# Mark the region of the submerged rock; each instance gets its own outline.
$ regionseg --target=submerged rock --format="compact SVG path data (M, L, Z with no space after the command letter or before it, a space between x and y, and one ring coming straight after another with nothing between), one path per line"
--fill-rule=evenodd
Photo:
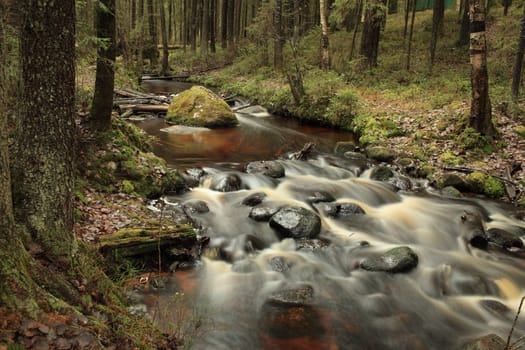
M363 269L371 271L381 271L394 273L403 272L407 272L414 268L418 265L418 256L411 248L404 246L400 247L397 247L390 250L379 256L367 258L362 261L360 265Z
M464 350L502 350L506 347L506 342L499 336L495 334L490 334L474 340L464 345L461 349Z
M180 124L190 126L211 128L230 127L235 127L238 123L235 114L228 105L222 98L211 91L201 86L193 86L192 88L179 94L174 97L168 109L166 116L166 121L176 124Z
M320 233L321 225L321 219L313 212L301 207L293 207L289 206L281 209L271 217L269 224L276 232L280 239L289 238L313 238Z
M293 265L291 262L290 262L285 258L280 256L276 256L276 257L271 258L269 262L270 268L274 271L283 273L289 271Z
M277 161L255 161L248 164L246 168L246 172L250 174L262 174L274 178L280 178L285 176L285 170L283 165Z
M312 286L306 284L304 285L300 285L296 287L282 290L272 293L268 298L268 302L275 304L286 305L290 306L299 305L308 305L312 303L314 299L314 290Z
M497 228L492 228L487 231L487 235L488 241L492 243L505 249L516 248L523 248L523 242L519 236L507 231Z

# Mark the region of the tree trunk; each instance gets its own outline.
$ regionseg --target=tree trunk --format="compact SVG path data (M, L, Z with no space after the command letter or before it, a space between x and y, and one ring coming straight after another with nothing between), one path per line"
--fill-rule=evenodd
M197 14L198 16L197 9L197 0L190 0L191 4L191 14L190 33L190 38L191 52L195 53L197 50Z
M507 16L508 14L508 10L512 3L512 1L510 0L505 0L503 1L504 9L504 13L503 11L504 16Z
M158 4L160 11L161 34L162 46L162 51L163 53L162 58L161 71L161 75L164 76L168 75L169 67L169 61L168 38L168 34L167 30L165 13L164 0L159 0Z
M168 34L168 44L173 43L175 39L176 35L175 34L176 30L176 26L174 22L173 11L174 4L174 0L169 0L168 3L168 22L167 20L168 26L167 32Z
M158 67L158 53L157 44L158 46L157 31L155 17L153 0L147 0L148 16L148 27L149 29L150 41L148 53L152 67Z
M116 8L115 0L100 0L100 2L95 2L95 9L97 38L105 42L104 46L99 46L97 54L97 63L94 93L90 116L90 124L96 130L103 131L111 129L111 116L113 104L114 75L115 61L116 26L115 15Z
M221 13L221 46L224 50L225 49L227 48L228 30L228 4L229 4L228 0L222 0Z
M321 40L321 49L322 53L321 58L321 69L326 70L330 70L329 40L328 17L326 5L326 0L320 0L320 11L321 33L322 31Z
M416 11L417 5L417 0L412 0L412 12L410 28L409 32L409 36L407 54L407 67L406 65L407 70L410 70L411 58L411 51L413 34L414 24Z
M464 3L463 7L463 11L461 20L461 24L457 44L459 46L464 46L468 44L470 39L470 30L469 28L470 24L469 13L468 0L461 0L462 3Z
M234 48L235 26L235 1L233 0L228 0L227 15L227 38L228 46L232 51Z
M434 0L431 37L429 52L430 53L429 66L429 72L432 72L435 56L435 52L436 50L438 37L442 30L443 21L445 6L445 0Z
M208 52L209 30L210 25L209 24L210 20L209 11L210 1L208 0L202 0L203 7L202 12L202 20L201 33L200 52L201 56L206 56Z
M470 24L470 60L472 69L471 76L472 94L469 124L475 131L483 135L489 136L493 136L495 132L491 116L491 106L489 94L488 77L486 50L486 43L485 20L486 16L484 0L469 0Z
M349 60L352 60L355 49L355 46L358 30L361 22L360 18L361 19L363 8L363 0L358 0L358 4L357 13L356 15L357 19L355 25L353 34L352 39L349 56Z
M405 0L405 7L404 18L404 22L403 41L404 39L405 41L408 30L408 25L409 13L410 13L412 8L411 5L414 0Z
M283 67L283 57L284 35L282 25L282 12L283 8L282 4L282 0L276 0L275 5L273 17L274 21L274 65L274 69L280 71Z
M132 0L131 5L131 30L134 30L136 26L136 0Z
M217 0L209 0L211 1L210 12L210 50L212 53L216 53L216 39L217 17Z
M519 94L519 90L522 76L522 72L523 58L525 50L525 6L523 6L523 15L522 15L520 32L518 44L518 49L516 55L515 62L513 68L512 76L511 97L513 101L517 100Z
M360 53L366 58L367 66L371 68L377 67L377 61L381 27L384 16L384 9L382 3L372 3L367 5L367 8L365 14L365 20L362 35Z
M75 0L26 0L25 5L20 44L22 77L23 85L21 103L21 127L16 136L16 166L14 170L16 197L18 221L26 226L35 241L41 245L49 258L54 257L61 261L70 261L74 250L73 225L73 205L72 195L74 183L75 125Z

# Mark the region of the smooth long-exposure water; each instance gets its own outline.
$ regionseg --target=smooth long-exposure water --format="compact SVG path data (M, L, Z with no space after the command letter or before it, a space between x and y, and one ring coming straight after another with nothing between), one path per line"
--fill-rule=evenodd
M201 266L194 271L177 273L173 283L179 283L180 290L192 295L203 312L191 340L194 349L457 349L468 340L494 332L506 339L521 297L525 294L525 262L522 248L499 247L494 243L477 248L470 241L473 232L504 232L521 241L525 231L525 222L520 212L506 204L471 198L449 198L427 188L425 183L406 178L397 173L386 182L371 179L375 164L369 161L355 161L336 157L329 152L337 140L349 139L349 135L319 128L292 125L274 117L239 114L240 126L236 129L180 135L160 132L162 120L148 121L140 124L146 131L161 136L155 152L177 167L188 168L198 166L206 173L197 187L182 195L166 197L172 211L189 214L202 235L211 237ZM396 247L408 247L418 256L416 265L401 272L369 271L364 263ZM304 233L309 216L319 219L320 227L305 237L281 232L275 214L286 208L304 208L307 216L289 216L288 225L299 226ZM276 163L284 168L284 176L276 178L258 173L246 173L245 166L249 161L274 160L280 156ZM287 152L300 149L305 142L315 142L316 150L307 161L287 159ZM525 334L525 320L519 320L513 340ZM177 314L175 305L166 315ZM386 263L395 263L394 258L388 256Z

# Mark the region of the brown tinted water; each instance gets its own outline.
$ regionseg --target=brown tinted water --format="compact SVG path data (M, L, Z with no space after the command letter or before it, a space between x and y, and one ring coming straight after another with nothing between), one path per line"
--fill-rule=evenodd
M348 135L271 117L239 115L239 128L194 135L168 135L157 131L164 125L162 120L145 121L141 126L160 137L156 152L177 167L203 166L210 177L187 193L166 197L171 211L177 212L199 201L210 210L191 212L192 220L199 228L199 234L209 237L210 242L200 267L190 273L179 273L171 281L179 290L192 296L191 312L183 320L194 320L186 335L194 349L357 349L408 349L459 349L466 341L493 332L506 339L518 304L525 291L525 256L523 249L507 250L491 244L486 250L473 247L463 238L472 230L502 229L524 239L525 222L516 209L503 203L473 198L451 198L427 187L423 181L405 178L411 190L400 191L394 180L404 178L397 173L389 181L377 181L370 177L374 165L338 159L329 152L337 140L347 140ZM300 207L316 214L321 220L320 233L312 240L283 239L267 221L255 221L250 216L252 207L242 204L244 199L256 193L263 193L265 197L259 207ZM260 174L246 174L240 164L250 161L272 159L289 150L297 150L307 141L315 142L323 153L315 154L307 161L277 160L285 168L285 176L276 180ZM373 272L360 267L363 261L400 246L409 246L418 257L417 267L403 273ZM312 194L327 193L339 204L355 204L363 209L364 214L333 216L323 203L311 203ZM167 296L168 288L155 299L167 317L157 317L158 323L167 324L181 308L169 303L179 297ZM213 188L213 182L226 174L237 176L241 183L240 190L222 192ZM477 217L475 228L462 219L466 210ZM304 303L299 293L306 285L314 292ZM525 334L525 323L519 320L514 339ZM291 299L283 302L278 299L289 290L294 291Z

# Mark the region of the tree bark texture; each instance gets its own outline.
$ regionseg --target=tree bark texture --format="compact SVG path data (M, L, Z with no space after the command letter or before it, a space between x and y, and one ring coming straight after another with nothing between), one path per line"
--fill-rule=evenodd
M202 18L201 35L200 48L200 52L201 56L206 56L208 52L209 32L209 27L210 21L209 14L209 10L210 0L202 0L202 12L201 10Z
M442 30L445 6L445 0L434 0L431 37L429 53L430 53L429 66L429 71L431 72L433 67L438 38Z
M221 46L224 50L227 46L228 32L228 4L229 4L228 0L222 0L221 13Z
M367 66L371 68L377 67L377 61L381 27L384 15L384 11L382 3L374 2L366 4L365 18L360 49L360 53L366 58Z
M98 39L104 42L98 49L97 58L96 77L93 101L90 116L90 123L95 130L103 131L111 129L111 117L113 102L114 79L116 38L116 21L115 17L116 5L115 0L100 0L95 3L96 29Z
M522 15L520 32L518 44L518 49L516 53L515 62L513 68L512 76L511 97L513 101L517 100L519 93L520 84L522 79L522 74L523 58L525 50L525 5L523 8L523 15Z
M472 94L469 124L475 131L483 135L492 136L495 132L491 116L491 104L489 94L488 75L486 51L487 47L486 42L485 22L486 14L484 0L469 0L470 32L470 53Z
M165 77L168 73L169 67L169 61L168 38L168 34L166 22L164 3L164 1L160 1L158 4L160 11L161 34L162 48L162 54L161 75Z
M326 0L320 0L320 9L321 35L321 69L325 70L329 70L330 68L329 41L328 15L326 4Z
M23 83L21 109L22 126L16 136L16 158L17 164L14 170L16 181L13 186L16 196L15 200L17 219L26 226L35 241L41 245L49 256L70 260L74 245L72 230L73 224L73 204L72 195L74 183L75 125L74 117L75 109L75 0L25 0L24 12L20 44L22 79Z
M282 0L276 0L275 5L273 17L274 17L274 69L278 70L282 70L283 64L283 57L284 37L282 21L282 10L283 12Z
M153 0L147 0L148 18L148 25L150 38L149 51L148 55L150 59L151 65L154 67L158 66L158 48L157 50L158 41L156 23L155 19L154 4Z
M468 0L461 0L461 3L466 3L461 7L463 7L463 11L462 13L460 29L457 44L459 46L464 46L468 44L470 39L470 24L469 13Z
M410 70L411 60L411 53L412 43L413 33L417 4L417 0L412 0L411 5L412 3L412 11L410 28L409 32L409 36L407 54L407 67L406 65L407 70Z
M217 52L216 51L216 41L217 19L217 0L210 0L211 3L210 6L210 51L213 53Z

